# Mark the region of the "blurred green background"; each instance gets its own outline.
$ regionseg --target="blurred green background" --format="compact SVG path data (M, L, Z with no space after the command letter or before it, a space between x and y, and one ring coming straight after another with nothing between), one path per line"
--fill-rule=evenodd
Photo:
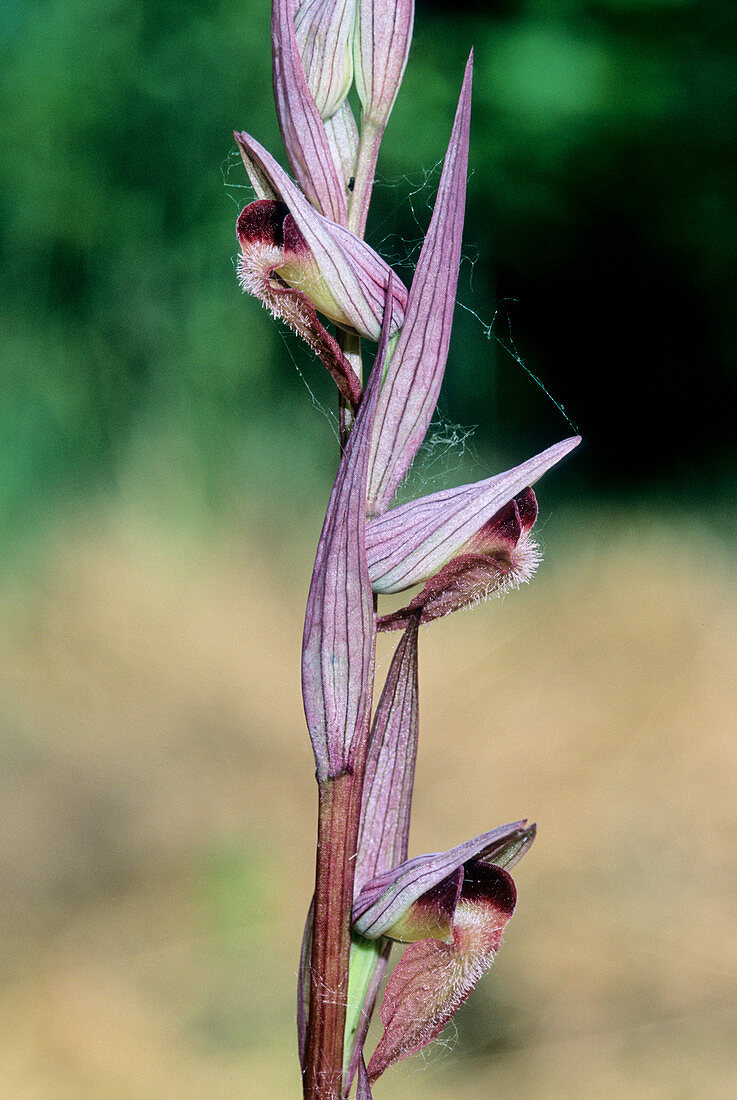
M336 458L333 385L304 349L237 289L234 218L251 196L230 133L244 127L282 156L270 88L268 4L263 0L1 2L0 7L0 520L4 632L0 648L0 841L3 1013L0 1095L11 1097L286 1097L298 1095L292 1028L294 970L312 872L313 771L298 693L301 617L313 550ZM539 487L545 566L530 589L423 633L423 724L412 852L448 846L504 820L537 816L541 836L517 875L522 901L499 960L448 1038L377 1086L376 1098L496 1096L514 1089L529 1097L704 1097L737 1092L736 816L737 598L734 585L737 189L737 8L727 0L504 0L419 3L410 64L384 143L368 238L409 279L429 216L468 47L476 48L471 174L454 335L438 420L410 481L413 492L491 473L580 428L585 446Z

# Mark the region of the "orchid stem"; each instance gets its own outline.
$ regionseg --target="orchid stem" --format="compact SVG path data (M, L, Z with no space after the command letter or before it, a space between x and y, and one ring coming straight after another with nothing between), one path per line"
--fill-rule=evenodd
M360 807L360 798L355 795L357 776L352 772L319 783L319 812L312 950L310 964L310 989L308 1027L305 1057L304 1100L338 1100L341 1095L350 945L350 923Z
M351 915L368 729L366 728L355 747L352 770L319 782L318 829L308 1017L304 1074L304 1100L341 1100L351 932ZM362 373L360 336L339 330L337 336L340 345L360 381ZM340 448L344 452L353 424L353 416L349 405L341 396L339 406Z
M354 749L352 770L319 782L318 833L310 976L309 1004L304 1073L304 1100L340 1100L342 1094L344 1047L351 938L351 916L353 901L356 855L360 828L362 797L368 738L368 719Z

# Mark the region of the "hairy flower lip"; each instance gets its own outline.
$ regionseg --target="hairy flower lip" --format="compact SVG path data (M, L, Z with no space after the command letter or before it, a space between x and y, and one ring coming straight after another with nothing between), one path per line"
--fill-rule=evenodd
M580 436L575 436L556 444L518 466L479 482L441 491L397 507L367 522L366 546L373 589L380 594L398 592L426 581L466 546L483 527L489 516L494 516L517 495L537 480L580 443Z
M241 249L238 265L238 277L244 291L257 297L274 315L289 324L317 354L335 381L341 394L355 411L361 401L362 389L359 380L333 336L329 334L318 318L313 298L304 290L317 288L318 303L330 309L332 300L325 292L313 258L286 205L276 200L265 199L255 201L244 208L238 218L236 229Z
M331 221L319 214L267 150L246 132L235 132L235 138L250 179L259 199L278 200L286 205L315 262L326 287L336 304L340 325L353 329L364 337L377 341L380 337L387 288L392 282L393 290L391 338L403 325L407 301L407 290L386 262L361 238L343 226Z
M377 408L376 424L372 446L368 496L370 514L375 517L385 512L424 439L436 405L445 369L450 340L460 259L464 219L471 105L472 55L467 63L431 219L412 281L403 327L389 365Z
M529 580L538 560L536 545L528 542L524 555L520 554L505 568L490 555L468 554L458 556L441 569L405 607L377 619L377 630L381 632L403 629L414 620L419 624L425 624L459 610L470 608L494 596L500 596L509 589Z

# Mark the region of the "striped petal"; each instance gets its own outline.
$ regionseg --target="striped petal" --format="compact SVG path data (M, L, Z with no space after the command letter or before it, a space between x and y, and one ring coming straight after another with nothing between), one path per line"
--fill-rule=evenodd
M473 859L505 868L513 866L522 856L534 839L535 826L527 827L525 821L519 821L480 835L444 853L433 853L415 858L377 876L363 887L354 904L353 913L353 928L367 939L389 934L393 926L403 919L413 904L425 894L438 887L461 867Z
M345 191L346 197L350 196L354 184L359 142L358 128L349 102L346 100L330 119L325 120L325 130L332 156Z
M438 492L396 508L367 523L366 546L371 580L375 593L396 592L428 580L456 555L480 530L489 519L578 445L581 437L575 436L556 444L518 467L480 482Z
M407 297L406 289L394 275L391 269L367 243L347 229L319 215L298 188L270 154L251 136L242 132L235 134L246 169L260 199L277 199L286 205L318 268L324 285L321 302L315 302L316 307L341 326L354 329L361 335L377 341L380 335L388 284L392 280L394 293L391 335L395 334L403 323Z

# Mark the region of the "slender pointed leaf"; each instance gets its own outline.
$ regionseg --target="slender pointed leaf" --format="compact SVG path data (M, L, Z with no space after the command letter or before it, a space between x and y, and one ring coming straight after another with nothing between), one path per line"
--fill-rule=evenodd
M312 948L312 941L314 906L314 898L308 912L303 933L298 973L297 994L297 1018L298 1048L300 1064L304 1069L305 1050L309 1009L310 979L310 960Z
M417 651L418 622L414 620L409 624L396 649L376 712L372 729L365 772L360 836L357 857L355 882L357 893L368 880L404 861L407 857L411 802L417 746L418 726L418 684Z
M357 1087L356 1100L372 1100L372 1093L369 1079L365 1063L362 1056L359 1066L358 1073L358 1082Z
M413 619L397 646L374 718L365 768L361 824L354 879L356 893L371 878L405 860L407 855L411 800L415 766L418 726L417 644L418 623ZM346 1035L345 1084L350 1085L356 1070L357 1060L362 1050L390 952L390 943L354 936L349 973L348 1024Z
M437 402L446 364L454 309L461 249L465 204L471 98L472 55L468 61L431 221L421 252L410 291L404 325L388 367L377 410L370 468L368 499L368 515L377 515L386 510L426 434Z
M373 650L376 626L365 549L365 500L368 456L377 393L389 335L392 288L390 284L379 351L351 436L340 464L318 546L307 606L303 639L302 683L305 714L315 755L318 780L341 774L350 764L353 744L369 721L373 671Z

